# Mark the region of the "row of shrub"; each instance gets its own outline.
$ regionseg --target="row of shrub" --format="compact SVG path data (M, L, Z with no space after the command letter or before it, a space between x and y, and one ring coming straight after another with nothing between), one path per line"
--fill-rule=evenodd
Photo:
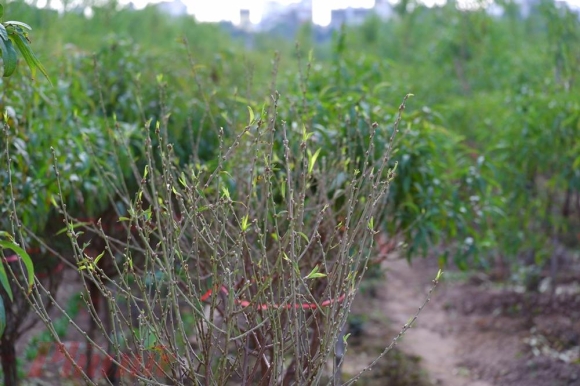
M14 178L22 186L15 190L23 212L19 215L32 231L41 232L50 212L57 185L51 169L54 163L60 166L64 192L71 210L76 207L86 217L98 216L106 205L106 188L94 170L95 158L117 162L114 158L91 153L86 144L95 142L106 155L111 130L120 132L133 142L133 150L138 153L145 123L152 120L151 126L168 117L168 139L174 143L181 163L193 161L211 162L218 145L219 127L229 136L246 124L247 105L258 111L271 93L269 83L275 58L271 54L227 48L231 39L208 26L184 19L172 26L152 10L107 12L98 8L90 21L75 13L58 14L32 8L16 1L8 7L17 17L38 22L34 38L39 40L39 54L53 78L54 87L39 81L32 85L16 77L5 81L3 102L14 109L20 123L12 128L11 143L18 148L14 156ZM383 223L392 235L405 234L411 256L443 241L451 241L463 258L487 244L474 240L490 240L485 230L488 218L498 205L491 196L496 177L491 175L488 156L478 156L467 135L450 127L442 109L423 107L430 98L418 85L398 77L401 72L392 54L385 60L371 54L373 40L368 31L377 21L372 20L361 28L362 35L370 39L368 52L357 52L359 30L340 32L332 44L333 59L319 61L316 54L309 56L304 50L312 44L306 41L293 52L281 53L280 75L276 87L287 106L282 117L291 125L314 130L324 156L346 145L368 122L392 122L402 95L412 91L417 95L410 112L405 116L404 131L392 162L398 162L398 175L391 192L394 217ZM131 40L126 38L133 18L146 22L151 18L152 30ZM95 44L75 29L74 35L66 29L80 21L93 36L109 36ZM377 134L377 156L387 147L391 133L385 129ZM174 35L181 25L190 36L176 43ZM160 34L167 37L169 44L161 47L155 37ZM116 24L116 36L101 32ZM83 46L68 43L82 37ZM205 39L206 35L217 37L217 42ZM384 26L408 22L406 18ZM207 52L209 46L215 47L212 55ZM127 176L131 172L125 168L121 172ZM80 196L89 198L79 203Z
M223 30L185 17L169 20L150 7L138 12L112 5L94 7L91 19L78 12L57 13L18 1L7 4L7 15L33 24L32 43L53 84L38 78L34 83L25 67L19 66L14 76L2 79L1 105L5 111L0 164L0 229L11 234L30 252L36 267L52 272L58 261L49 257L75 255L78 265L91 272L85 250L111 247L83 236L89 222L107 218L102 229L91 229L104 240L111 229L139 229L138 242L122 232L131 248L106 249L114 257L147 255L153 262L149 273L174 280L192 260L201 267L193 282L203 286L202 274L228 275L228 289L253 278L243 292L282 304L288 297L338 294L343 287L304 281L336 273L354 286L372 253L372 237L365 236L363 245L352 244L363 228L382 231L406 246L407 256L436 255L443 263L451 258L460 268L488 268L497 262L516 265L524 252L541 268L558 245L577 246L580 212L579 106L575 82L580 54L575 43L580 32L578 16L565 7L544 0L525 13L510 1L493 4L500 17L484 8L462 9L454 2L432 8L406 3L388 23L373 17L360 26L341 28L327 44L313 44L310 26L302 27L296 47L265 35L255 36L253 48L247 49L243 39L228 36ZM268 298L263 280L280 270L289 244L309 258L291 267L294 276L277 282L279 298ZM245 248L263 259L267 273L227 259ZM3 338L15 340L26 302L22 300L10 309L11 323ZM296 205L304 220L275 223L278 215ZM318 231L305 226L322 227L333 237L317 239L323 261L310 255ZM158 265L157 254L180 257L179 264ZM345 313L338 313L328 337L334 341ZM183 240L202 240L204 247L187 252ZM252 313L248 318L268 331L271 326ZM165 228L148 228L152 219L165 223ZM224 238L212 245L209 229ZM340 253L332 251L332 240L341 240ZM227 311L235 314L240 303L231 302ZM371 195L352 198L357 190ZM261 50L276 45L279 53ZM408 92L416 96L401 104ZM144 240L155 246L150 249L142 245ZM137 24L142 34L131 34ZM276 233L264 224L276 224ZM269 240L263 251L256 247ZM322 215L330 207L330 219Z

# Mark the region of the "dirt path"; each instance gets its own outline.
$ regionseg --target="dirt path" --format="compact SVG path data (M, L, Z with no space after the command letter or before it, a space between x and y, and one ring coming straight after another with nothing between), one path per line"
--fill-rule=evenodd
M416 325L403 338L398 347L407 354L419 357L419 363L434 385L462 386L580 386L580 287L580 257L569 260L568 265L557 278L558 283L552 291L524 291L513 286L491 282L484 274L473 276L471 280L444 280L437 288L430 302L420 316ZM398 328L407 322L424 300L438 269L432 260L415 259L411 267L405 260L386 260L383 265L387 270L385 282L379 290L381 307L392 328ZM448 279L453 275L448 273Z
M493 386L489 383L481 380L473 380L469 370L462 365L463 359L460 355L461 342L457 341L454 331L453 320L444 309L444 295L444 284L435 291L431 301L422 312L414 328L408 331L398 346L403 352L421 358L421 364L423 368L427 372L432 383L436 385L455 386ZM407 260L399 259L388 261L384 263L387 269L387 280L383 294L385 312L394 328L404 325L424 301L432 280L437 273L437 269L429 269L409 266Z

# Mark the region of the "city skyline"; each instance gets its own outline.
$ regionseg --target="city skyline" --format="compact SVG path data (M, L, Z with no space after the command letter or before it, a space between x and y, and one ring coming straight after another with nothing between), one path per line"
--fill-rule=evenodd
M267 3L276 3L287 6L293 4L297 4L309 1L312 3L312 22L322 26L328 26L331 22L331 10L351 8L362 8L371 9L375 4L376 0L216 0L209 2L204 2L196 6L197 0L177 0L184 3L188 8L188 13L194 15L198 21L209 22L229 21L235 24L240 23L240 10L249 10L251 23L257 24L262 21L263 12ZM472 9L481 6L481 0L456 0L461 7L465 9ZM123 0L126 1L131 1L139 7L143 7L149 4L161 2L170 2L176 0ZM421 3L429 7L445 4L447 0L417 0ZM580 0L554 0L557 2L561 1L576 9L580 9ZM532 2L535 0L514 0L520 4ZM389 0L388 4L395 4L400 0Z
M264 9L267 4L273 2L284 5L296 4L302 2L299 0L279 0L275 1L267 0L216 0L196 4L194 1L181 0L188 8L188 13L194 15L198 21L211 22L227 21L238 23L240 16L240 10L245 9L250 11L250 19L252 23L258 24L262 19ZM361 8L372 8L376 0L312 0L312 18L314 23L321 25L328 25L330 21L332 9L341 9L350 7ZM133 0L133 3L139 8L152 3L162 2L164 0L156 0L152 1L142 0Z
M120 4L125 5L132 3L135 8L140 9L152 4L180 1L187 7L187 13L195 16L196 19L202 22L214 22L227 21L236 24L240 24L240 13L242 9L250 11L250 22L257 24L262 21L264 11L268 3L275 3L285 6L300 3L304 0L214 0L210 2L198 0L118 0ZM312 4L312 19L313 23L323 26L329 25L331 21L331 11L336 9L357 8L373 8L376 0L310 0ZM38 7L44 7L48 1L53 9L63 9L61 0L39 0L35 2ZM426 6L443 5L447 0L418 0ZM580 0L562 0L574 9L580 9ZM467 9L471 4L480 2L476 0L456 0ZM69 6L83 6L83 0L67 0ZM389 4L395 4L398 0L390 0ZM515 0L521 3L528 2L528 0Z
M188 14L194 15L197 20L204 22L210 22L229 21L237 24L240 20L240 10L245 9L250 10L250 18L251 22L256 24L260 22L262 18L262 14L267 3L276 3L284 5L296 4L302 2L298 0L214 0L210 1L190 0L181 0L181 2L187 6ZM331 16L331 10L336 9L342 9L350 7L355 8L372 8L376 0L312 0L312 18L314 23L321 25L329 25ZM169 2L174 0L119 0L119 4L126 5L131 3L138 9L143 8L150 4ZM57 9L62 8L62 4L60 0L50 0L51 7ZM41 8L46 6L47 0L39 0L36 5ZM69 1L69 6L82 5L82 0L74 1Z

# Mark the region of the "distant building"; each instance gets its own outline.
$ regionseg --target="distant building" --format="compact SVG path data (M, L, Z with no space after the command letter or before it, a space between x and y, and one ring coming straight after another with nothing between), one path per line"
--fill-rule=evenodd
M386 19L390 18L393 14L393 9L389 2L386 0L375 0L375 4L373 9L376 14L382 19Z
M180 0L173 0L169 1L161 2L155 5L155 6L159 11L168 15L174 17L182 16L187 14L187 6Z
M352 25L360 25L370 16L374 14L384 19L389 18L392 14L392 6L385 0L375 0L375 4L373 8L355 8L337 9L331 11L331 19L330 28L335 29L340 28L341 24Z
M265 3L262 14L262 21L258 24L252 24L250 16L250 10L246 9L240 10L240 21L237 25L237 31L246 34L252 34L255 32L269 32L267 33L289 38L293 38L302 25L313 21L312 0L303 0L285 5L281 4L277 1L270 0ZM332 30L339 28L341 24L354 25L362 24L370 15L377 15L382 19L386 19L392 16L393 10L388 0L375 0L375 4L373 8L351 8L335 10L331 10L331 24L327 27L314 26L313 29L314 38L318 41L324 41L328 39L332 36Z
M250 18L250 10L246 9L241 9L240 12L240 21L239 28L243 30L244 31L249 32L252 28L252 24Z
M312 0L303 0L295 6L296 17L299 23L312 23L313 15Z
M299 25L312 22L312 0L302 0L302 1L285 5L280 4L274 1L269 1L264 5L262 20L258 28L263 31L269 31L281 25L288 25L292 24Z
M351 25L358 25L362 24L371 13L372 11L371 9L363 8L350 8L331 10L331 21L330 25L332 29L339 28L342 24Z

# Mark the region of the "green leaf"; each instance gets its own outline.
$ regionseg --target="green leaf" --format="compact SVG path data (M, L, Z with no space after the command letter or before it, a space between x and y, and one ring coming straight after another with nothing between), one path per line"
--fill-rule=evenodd
M387 82L382 82L377 84L373 87L372 94L374 95L378 93L376 92L382 89L382 88L386 88L391 87L391 83Z
M305 142L315 133L309 132L307 132L305 125L303 123L302 137L302 141Z
M260 116L261 118L266 116L266 109L267 105L264 103L262 106L262 108Z
M239 102L245 104L247 106L251 103L248 99L238 96L236 96L232 98L231 99L237 102Z
M2 4L0 4L0 20L3 16L4 12L4 6L3 8ZM0 335L1 337L1 332Z
M11 301L13 301L13 296L7 274L3 263L0 263L0 283L7 293Z
M29 30L33 30L32 29L28 24L22 22L16 21L7 21L2 24L7 25L19 26Z
M573 169L578 169L576 168L580 167L580 156L576 158L573 164Z
M302 232L297 232L297 234L298 234L307 242L305 243L309 243L309 239L306 234L305 234Z
M373 231L374 229L374 218L372 215L368 223L368 226L369 230Z
M317 273L310 275L305 279L309 279L322 278L327 276L327 275L323 273Z
M308 164L308 172L309 174L312 173L313 168L316 161L320 153L321 149L320 147L313 155L310 151L309 149L308 152L308 159L309 157Z
M16 68L17 64L17 54L12 43L10 39L4 40L3 35L1 40L0 38L0 49L2 52L2 57L4 68L3 76L7 77L11 76L14 72Z
M285 181L281 181L283 182L280 185L280 193L282 197L283 200L287 199L286 198L286 186Z
M0 231L0 237L3 237L8 239L13 242L14 242L14 237L9 233L5 231Z
M242 232L245 232L249 227L250 226L249 217L248 215L247 215L243 217L240 225Z
M174 186L172 186L171 189L173 193L174 194L178 197L182 197L181 193L178 192Z
M8 33L6 29L3 24L0 24L0 37L5 41L9 40Z
M7 324L6 321L6 316L4 304L3 300L0 296L0 337L2 336Z
M60 235L65 233L69 231L73 233L76 228L87 226L92 224L89 222L79 222L77 223L71 223L66 226L58 231L57 231L56 235Z
M249 113L250 117L249 124L253 124L251 123L254 122L254 113L251 107L249 106L247 106Z
M36 73L36 69L40 70L45 77L50 82L48 74L38 59L29 46L27 39L23 35L23 33L17 31L14 33L9 35L9 37L13 42L16 46L24 58L28 65L34 78Z
M222 189L222 197L227 199L228 200L232 199L231 198L229 190L227 187L223 186Z
M291 262L293 267L296 274L296 275L300 275L300 269L298 263L295 261L293 261Z
M184 172L182 172L179 178L179 182L181 183L183 187L187 187L188 186L186 178Z
M323 273L319 273L319 267L317 264L312 270L304 279L310 279L326 277L327 275Z
M152 212L151 208L148 208L142 212L143 218L146 222L147 221L151 220L152 216ZM160 198L157 199L160 200ZM159 203L162 204L162 202Z
M103 252L102 252L94 259L94 263L95 265L98 264L99 260L104 256L105 252L104 250Z
M344 335L343 338L343 343L346 344L349 337L350 337L351 333L348 333Z
M6 241L0 241L0 247L7 249L12 249L22 260L26 268L28 277L28 287L29 287L28 291L30 292L34 283L34 269L32 261L30 257L26 251L14 243ZM5 269L2 265L2 271ZM2 283L3 287L5 284L3 281ZM2 274L0 271L0 277Z

